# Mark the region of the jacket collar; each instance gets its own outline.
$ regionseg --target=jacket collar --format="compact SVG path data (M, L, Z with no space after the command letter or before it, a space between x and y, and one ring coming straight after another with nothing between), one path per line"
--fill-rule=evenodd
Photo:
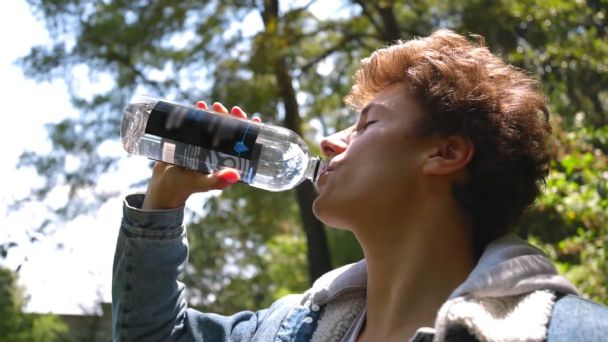
M517 295L539 290L550 290L565 294L578 294L576 288L567 280L558 274L557 270L541 250L513 234L508 234L494 241L488 245L478 263L465 281L450 294L450 299L468 295L476 297L497 297ZM358 262L340 267L325 274L315 282L305 298L314 304L323 305L344 294L366 290L367 280L366 261L362 260Z
M358 262L340 267L329 272L317 279L303 300L311 300L312 304L316 304L321 306L330 302L340 296L348 293L365 291L367 286L367 278L366 261L364 259Z
M513 234L508 234L494 241L487 246L477 265L463 283L450 294L450 299L467 295L478 297L498 297L518 295L538 290L551 290L555 292L566 294L578 294L577 289L565 278L559 274L551 262L541 250L533 246L526 241Z

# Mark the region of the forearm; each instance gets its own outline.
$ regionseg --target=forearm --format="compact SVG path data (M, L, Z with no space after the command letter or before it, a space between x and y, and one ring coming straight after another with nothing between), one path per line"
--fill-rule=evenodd
M123 221L121 226L114 259L112 288L113 306L113 328L114 340L174 340L182 328L186 310L186 302L184 296L184 285L176 280L186 264L188 248L183 225L183 207L171 210L144 211L140 210L144 195L131 195L125 200Z
M240 176L238 170L227 168L208 175L158 161L154 166L146 195L131 195L125 200L123 220L114 257L112 290L113 302L113 340L201 340L204 335L205 340L250 340L257 329L260 314L265 312L241 312L229 317L202 313L186 309L184 285L176 280L186 265L188 250L185 229L182 222L185 202L192 193L224 189L238 181ZM228 110L221 104L215 102L212 108L216 112L228 114ZM233 107L231 115L246 119L246 115L239 107ZM200 101L197 106L206 110L207 105Z

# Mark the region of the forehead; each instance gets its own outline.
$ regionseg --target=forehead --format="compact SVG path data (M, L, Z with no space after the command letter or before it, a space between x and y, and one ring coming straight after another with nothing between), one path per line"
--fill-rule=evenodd
M416 120L423 117L424 113L422 108L413 96L412 96L406 83L400 82L402 83L395 83L385 88L376 94L365 106L361 111L360 116L375 114L379 114L391 116L403 120Z

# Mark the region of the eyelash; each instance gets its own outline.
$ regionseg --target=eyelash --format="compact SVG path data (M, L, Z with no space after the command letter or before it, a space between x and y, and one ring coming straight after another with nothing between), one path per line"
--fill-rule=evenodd
M377 122L377 120L372 120L368 121L357 130L360 132L362 132L366 130L368 126L369 126Z

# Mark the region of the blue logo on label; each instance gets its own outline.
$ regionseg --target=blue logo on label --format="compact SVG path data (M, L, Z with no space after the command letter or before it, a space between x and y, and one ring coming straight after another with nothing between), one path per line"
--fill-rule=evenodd
M233 148L237 153L241 153L249 151L249 148L242 142L239 142L235 143L235 144Z

